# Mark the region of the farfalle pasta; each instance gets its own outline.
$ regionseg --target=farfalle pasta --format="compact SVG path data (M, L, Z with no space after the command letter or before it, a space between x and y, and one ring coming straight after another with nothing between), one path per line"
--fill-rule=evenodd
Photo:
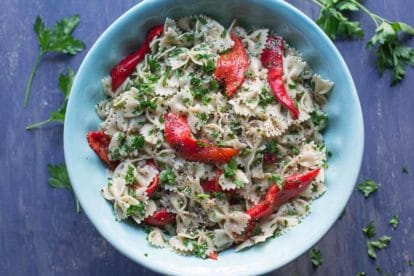
M149 31L144 42L136 52L123 59L102 82L105 100L96 105L97 115L103 120L99 130L90 132L87 137L91 147L109 168L109 181L101 190L103 197L112 203L116 220L120 221L130 219L143 227L148 233L148 242L155 247L167 247L181 255L193 255L203 258L217 258L219 252L234 246L238 251L282 234L285 230L298 224L311 211L311 202L326 191L324 174L327 160L322 133L328 118L324 110L333 83L314 73L300 54L271 30L264 28L244 28L235 21L226 28L213 19L203 15L166 20Z

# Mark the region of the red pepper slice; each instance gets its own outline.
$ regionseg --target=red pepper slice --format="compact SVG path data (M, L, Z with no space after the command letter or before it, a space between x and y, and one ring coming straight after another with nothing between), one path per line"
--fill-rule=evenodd
M209 255L208 253L208 258L215 260L219 259L218 258L218 252L216 251L211 252Z
M147 186L146 192L148 196L149 197L150 197L156 192L159 182L159 174L157 174L154 178L153 180L148 187ZM146 165L150 166L158 170L160 169L158 167L153 160L147 160L146 163Z
M287 177L284 182L282 191L277 185L272 185L268 190L264 199L260 202L246 211L247 214L251 216L250 221L243 234L239 235L235 235L238 242L241 242L245 240L250 237L255 227L257 221L262 218L267 217L274 213L280 206L303 193L303 191L307 188L320 172L320 168L317 168L306 173L300 174L295 174Z
M116 90L127 78L135 69L138 63L143 60L146 54L150 52L150 43L163 32L164 26L163 24L152 27L149 31L144 42L137 51L125 57L112 69L111 74L112 82L111 80L112 91L116 91Z
M188 160L209 163L228 163L233 157L239 153L239 150L231 148L216 146L205 140L197 140L192 137L191 130L184 116L178 115L172 113L168 113L164 115L165 123L165 137L170 146L174 148L182 157Z
M217 192L221 192L223 191L220 185L219 184L219 178L222 173L222 170L218 168L217 168L215 173L215 177L213 179L209 179L205 180L201 183L202 189L203 187L204 192L208 193Z
M267 40L266 46L261 55L261 61L263 66L268 69L268 82L273 93L277 101L291 112L294 119L297 119L299 115L299 111L295 105L294 101L288 94L284 85L283 80L283 63L284 41L282 37L270 35Z
M146 218L142 221L145 223L152 226L160 227L171 224L175 222L175 214L174 214L170 212L165 209L159 209L161 210L157 210L153 215Z
M102 131L90 131L92 132L88 132L86 137L89 145L91 147L101 160L109 169L114 170L119 163L118 161L113 161L109 160L108 154L109 148L109 144L111 140L111 138L106 134Z
M248 56L241 40L235 34L231 34L231 38L234 42L234 45L230 51L225 53L221 55L217 63L216 68L214 73L214 77L219 81L223 81L226 89L225 92L228 97L232 97L236 93L237 89L241 86L245 78L245 75L248 69L249 63Z

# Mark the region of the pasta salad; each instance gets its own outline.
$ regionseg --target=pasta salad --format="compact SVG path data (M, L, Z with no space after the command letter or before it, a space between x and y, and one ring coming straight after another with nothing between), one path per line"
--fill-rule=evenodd
M324 181L327 155L321 131L327 126L327 116L324 110L333 83L316 75L302 58L300 53L272 31L265 28L246 29L234 22L227 28L208 16L199 15L173 19L167 18L163 24L155 26L149 30L145 40L137 50L120 61L102 82L106 99L96 105L96 111L102 122L99 130L89 132L86 137L91 147L109 169L108 183L101 190L103 197L112 203L115 217L119 221L130 219L143 227L148 233L148 242L155 247L168 247L180 254L216 259L219 252L233 246L238 250L249 247L281 234L287 229L298 224L310 211L311 201L323 194L326 189Z

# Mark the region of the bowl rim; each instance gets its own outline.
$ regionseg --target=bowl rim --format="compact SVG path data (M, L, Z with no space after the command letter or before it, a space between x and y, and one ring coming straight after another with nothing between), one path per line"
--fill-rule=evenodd
M352 187L344 197L343 210L348 203L356 184L362 163L364 148L364 126L363 115L356 87L354 81L347 65L339 51L331 40L317 25L314 21L300 10L289 3L282 0L267 0L267 2L273 2L295 14L299 20L303 20L304 24L308 24L324 41L332 49L344 71L346 81L350 86L349 96L355 101L355 106L357 113L357 118L360 122L359 129L355 129L361 144L355 155L355 168L357 168L351 178ZM71 89L71 92L78 89L79 84L78 77L84 70L85 64L92 54L99 46L104 38L138 10L151 6L152 4L162 2L161 0L146 0L138 3L119 16L115 21L110 24L94 43L85 56L80 65ZM103 228L97 221L99 220L93 215L93 211L88 209L82 209L95 228L113 247L125 256L137 263L154 271L161 273L172 273L162 267L156 266L149 262L142 256L138 256L124 250L123 246L119 245ZM338 220L341 213L338 213L337 218L324 224L323 230L315 234L313 239L296 254L291 257L291 259L274 265L270 263L264 267L256 267L248 273L263 274L281 268L292 262L304 254L320 240L322 239ZM68 164L69 154L69 131L66 122L69 116L66 116L64 127L64 155L66 164ZM71 110L73 103L73 93L70 93L67 110ZM70 179L74 179L74 173L68 165L67 170ZM78 186L74 184L73 189L76 196L79 193ZM82 199L80 203L82 207Z

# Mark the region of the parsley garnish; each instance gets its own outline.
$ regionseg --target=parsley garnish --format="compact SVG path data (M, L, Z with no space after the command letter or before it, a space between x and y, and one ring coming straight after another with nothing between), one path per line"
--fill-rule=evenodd
M125 176L125 180L127 184L133 184L135 182L134 169L132 166L128 166L127 172Z
M127 210L127 216L131 216L133 215L140 216L140 217L144 216L145 212L145 206L143 202L139 202L139 204L137 205L130 205Z
M206 256L206 252L208 248L207 243L201 243L193 242L193 251L194 255L195 255L200 258L205 258Z
M403 166L401 170L403 174L408 174L408 168L404 166Z
M176 176L173 171L170 167L168 167L162 171L161 172L159 176L160 181L165 184L170 185L175 185L176 181Z
M275 141L271 141L265 145L265 149L264 150L265 152L274 154L278 152L277 146L277 142Z
M83 42L74 38L72 34L80 21L79 15L75 15L68 18L64 18L56 23L55 24L52 29L47 28L43 22L40 16L37 17L34 24L34 31L37 36L39 44L39 53L35 60L27 85L24 102L24 106L26 108L29 100L32 83L39 64L42 58L46 53L51 52L74 55L83 50L85 46Z
M362 183L358 185L358 189L363 193L366 198L368 197L378 189L378 185L372 180L370 179L368 179Z
M280 175L274 174L273 173L269 179L271 183L272 181L272 184L275 184L279 186L279 189L282 189L283 187L283 183L284 181L282 176Z
M366 273L364 272L359 272L355 275L358 276L366 276Z
M64 122L67 104L72 85L75 75L72 69L68 67L66 75L62 74L60 74L58 81L58 86L64 97L63 101L61 105L57 111L51 113L50 117L46 120L42 121L38 123L27 126L26 129L28 130L40 127L51 122L65 123Z
M274 97L268 89L265 88L264 87L259 95L259 105L263 107L264 107L270 104L274 101Z
M228 164L224 166L224 173L225 177L234 177L236 173L237 169L237 163L235 159L233 158Z
M399 222L399 218L398 215L394 215L389 222L389 223L394 230L398 227Z
M378 249L382 249L386 248L389 244L391 240L391 237L387 236L384 235L377 240L375 241L367 241L367 248L368 254L370 257L375 259L376 257L376 250Z
M252 234L252 236L256 236L262 233L262 230L259 224L256 224Z
M374 224L373 226L373 222L370 222L367 226L362 229L363 233L369 238L371 238L375 236L376 234L376 230Z
M195 114L197 118L204 122L207 122L209 118L209 115L205 113L199 112Z
M392 69L392 85L395 85L403 79L405 75L405 67L408 65L414 66L414 49L408 46L403 45L404 41L399 34L406 34L410 36L414 36L414 28L406 23L395 21L390 21L373 13L357 0L311 0L321 7L320 15L316 22L326 33L331 39L342 38L362 38L364 34L359 22L354 21L350 21L346 14L350 12L361 11L365 12L372 20L376 26L375 32L366 45L367 48L376 48L377 64L377 68L380 75L387 69Z
M410 260L408 260L408 264L410 267L414 266L414 261Z
M326 127L328 119L328 117L325 113L316 111L312 111L310 114L311 118L312 121L315 126L320 126L322 129Z
M197 193L196 196L197 199L200 200L204 200L209 199L209 195L207 194L201 193Z
M65 164L56 165L56 166L49 164L48 167L49 177L48 182L51 187L56 188L60 188L69 190L74 196L76 204L76 210L78 214L80 211L80 205L71 185L71 184Z
M310 251L310 256L313 266L317 267L321 265L322 265L323 261L323 257L321 251L319 249L315 249L315 248Z
M215 65L214 61L210 59L211 60L207 60L207 62L205 62L202 66L202 71L205 73L210 73L215 70Z

